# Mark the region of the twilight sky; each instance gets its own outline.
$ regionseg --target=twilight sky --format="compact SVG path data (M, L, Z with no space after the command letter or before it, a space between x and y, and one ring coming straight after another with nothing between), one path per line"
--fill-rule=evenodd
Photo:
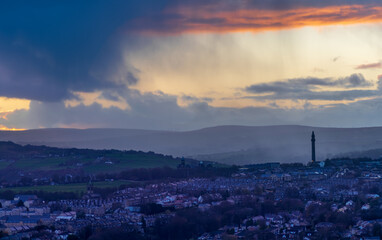
M0 129L23 129L55 127L93 128L98 127L160 129L173 130L188 130L210 126L231 124L242 125L297 124L320 126L351 127L382 125L382 2L378 0L179 0L52 1L44 0L30 1L6 0L0 2Z

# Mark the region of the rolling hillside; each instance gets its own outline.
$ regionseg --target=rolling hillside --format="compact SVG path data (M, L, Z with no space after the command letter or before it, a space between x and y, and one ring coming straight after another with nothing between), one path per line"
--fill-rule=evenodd
M261 126L257 127L241 126L220 126L192 131L179 132L173 131L162 131L119 129L41 129L16 132L4 131L0 132L0 141L11 141L22 144L44 145L58 147L69 147L99 149L140 150L172 155L179 157L184 156L191 157L201 160L209 160L232 164L248 164L277 161L282 162L310 162L310 137L311 131L316 131L316 145L317 159L320 160L340 154L345 155L350 152L364 151L382 148L382 127L358 128L324 128L304 126Z
M23 146L10 142L0 142L0 181L4 181L8 182L18 180L24 177L31 179L37 178L38 179L50 178L55 175L64 176L70 174L73 178L79 176L86 176L100 174L107 174L118 173L128 170L146 168L158 168L165 167L176 168L182 159L151 152L131 151L109 150L97 150L69 148L58 148L52 147L27 145ZM185 159L185 163L191 165L198 165L197 161L190 159Z

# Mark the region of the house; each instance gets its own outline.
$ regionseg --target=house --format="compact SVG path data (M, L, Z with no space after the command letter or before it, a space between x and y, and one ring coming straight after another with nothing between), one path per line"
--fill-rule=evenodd
M25 216L16 215L12 216L7 216L5 221L4 225L9 228L12 227L21 227L23 226L34 227L38 225L40 221L40 218L35 216Z
M24 202L31 200L36 200L39 198L35 195L15 195L14 200L15 201L20 201L20 200Z
M272 181L276 181L280 180L281 176L281 174L273 174L270 176L270 180Z
M5 225L1 224L0 225L0 232L5 232L6 234L7 230L7 227Z
M125 208L131 212L136 212L137 213L141 211L141 208L138 206L129 206Z
M366 194L366 198L371 199L376 199L380 197L378 194Z
M334 228L336 226L333 223L329 222L321 222L317 224L315 225L317 226L315 226L318 231L328 231Z
M285 173L281 175L281 180L283 181L287 181L288 182L292 180L292 176L289 174Z
M15 201L11 200L0 199L0 202L3 208L9 207L9 206L13 205Z
M38 200L38 197L35 195L15 195L14 200L15 201L17 202L22 201L24 204L24 206L29 207Z
M364 204L361 208L361 210L369 210L370 209L370 205L368 204Z
M70 212L66 212L61 214L57 216L56 215L55 221L66 220L66 221L70 221L76 219L76 212L72 211Z
M199 204L198 208L202 211L206 211L206 210L210 209L211 205L212 204Z

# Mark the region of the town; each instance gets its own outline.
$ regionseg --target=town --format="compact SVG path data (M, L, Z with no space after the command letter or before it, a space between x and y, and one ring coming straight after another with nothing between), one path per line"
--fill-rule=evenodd
M88 191L79 199L71 199L48 201L39 198L35 195L16 195L11 199L0 199L0 228L3 239L104 239L108 236L122 234L133 239L309 239L379 239L382 234L382 200L381 195L382 165L380 160L362 159L329 159L322 162L312 162L306 165L300 164L291 164L269 163L236 167L230 176L196 177L163 181L135 187L128 187L114 192L105 197L93 192L92 184L88 184ZM184 167L181 162L178 170Z

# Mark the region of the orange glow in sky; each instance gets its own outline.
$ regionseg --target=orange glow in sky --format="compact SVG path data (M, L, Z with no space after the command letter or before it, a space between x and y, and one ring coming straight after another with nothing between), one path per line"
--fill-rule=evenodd
M154 34L199 33L203 33L212 32L216 33L237 32L254 32L289 29L307 26L349 25L352 24L375 23L382 22L382 7L369 5L347 5L343 6L334 6L319 8L300 8L288 10L271 10L247 9L228 11L217 11L207 8L201 9L179 8L167 10L169 14L179 14L183 20L164 20L162 28L149 28L138 30L143 33ZM150 25L147 19L139 19L134 22L138 24Z
M0 131L23 131L27 129L12 128L9 128L5 126L1 125L0 126Z

